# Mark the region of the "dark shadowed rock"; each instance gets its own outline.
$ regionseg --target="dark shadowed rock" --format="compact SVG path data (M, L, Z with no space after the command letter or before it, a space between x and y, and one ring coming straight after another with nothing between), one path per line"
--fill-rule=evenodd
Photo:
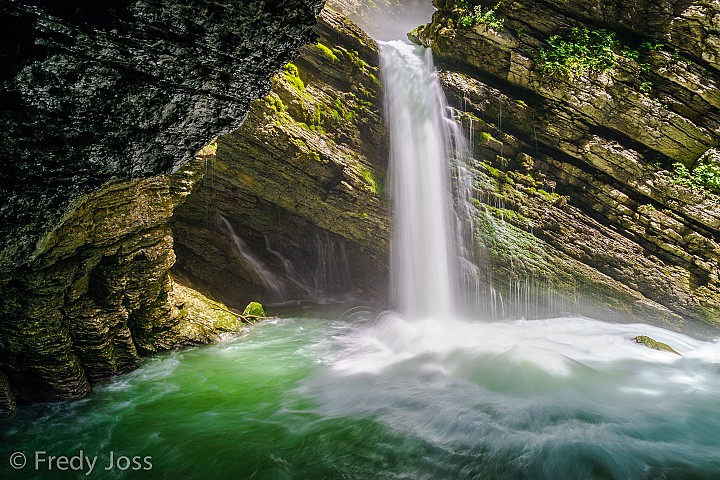
M0 53L3 62L0 130L0 268L26 263L34 256L37 241L58 224L62 216L73 210L73 201L114 179L138 178L174 171L213 137L236 128L243 121L250 101L268 92L268 78L293 56L300 45L309 40L321 0L293 0L232 2L156 0L107 0L95 2L1 1L0 27L4 36Z
M268 92L270 77L314 36L312 30L321 0L295 0L231 2L154 0L118 1L89 2L1 1L0 26L3 31L0 118L0 411L11 411L15 394L19 401L45 401L85 396L93 382L135 367L142 354L183 345L203 343L241 327L235 316L173 280L168 273L175 261L170 217L203 172L183 163L213 137L241 125L250 102Z

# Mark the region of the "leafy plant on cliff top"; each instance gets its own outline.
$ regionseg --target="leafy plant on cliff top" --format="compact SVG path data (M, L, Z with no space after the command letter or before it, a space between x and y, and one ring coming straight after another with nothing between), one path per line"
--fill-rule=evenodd
M459 22L462 26L471 27L482 23L492 30L499 31L504 29L504 19L498 18L496 12L502 2L498 2L494 7L485 9L480 5L472 7L468 4L467 0L458 0L454 5L460 9L462 13Z
M573 27L566 36L554 35L547 39L548 47L540 50L537 61L544 74L559 74L572 80L588 71L605 72L612 70L616 65L616 54L620 54L621 44L614 32L603 29L591 30L587 28Z

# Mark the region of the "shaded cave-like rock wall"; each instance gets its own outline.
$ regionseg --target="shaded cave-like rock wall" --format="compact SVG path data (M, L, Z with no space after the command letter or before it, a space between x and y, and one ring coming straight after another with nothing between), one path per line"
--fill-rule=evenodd
M252 103L247 120L239 130L218 138L214 155L205 159L205 177L173 217L178 261L174 270L204 292L209 292L236 308L254 298L265 302L351 300L385 302L387 298L389 241L389 204L385 193L386 141L378 67L377 44L339 13L326 9L319 15L317 44L304 46L299 57L273 78L271 94Z
M268 92L270 77L295 55L300 46L314 39L313 26L322 1L296 0L235 2L142 0L85 2L1 1L0 26L6 39L0 47L3 60L0 126L0 405L0 414L12 411L16 402L59 400L84 396L95 381L134 368L142 355L162 349L210 341L223 331L236 331L237 322L207 300L175 282L169 272L175 261L170 217L204 172L184 163L207 141L242 124L250 102Z
M240 126L250 101L267 93L270 76L295 54L298 47L309 40L322 0L294 0L229 2L160 0L72 1L62 2L1 0L0 28L4 36L0 52L3 63L0 126L0 269L28 262L38 241L72 209L72 201L98 188L113 178L137 178L175 171L211 138Z

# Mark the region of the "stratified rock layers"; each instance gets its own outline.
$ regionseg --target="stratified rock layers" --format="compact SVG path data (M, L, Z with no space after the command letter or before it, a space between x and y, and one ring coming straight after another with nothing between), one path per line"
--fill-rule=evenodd
M506 297L533 304L539 284L572 302L585 295L599 307L591 312L624 311L631 317L681 327L685 318L717 324L720 317L720 286L718 282L720 199L716 194L676 183L670 169L677 162L692 167L702 155L710 154L720 141L720 79L717 56L720 11L714 2L699 2L674 6L664 3L599 4L556 2L501 2L496 15L506 23L498 32L481 23L471 28L459 24L463 11L451 1L441 2L432 23L413 31L413 37L432 47L438 63L448 69L441 74L448 94L472 130L477 165L478 235L492 278ZM542 72L535 60L549 35L566 33L572 27L595 29L615 27L621 41L640 54L617 55L617 67L605 74L589 72L571 79Z
M42 246L37 258L31 265L13 270L0 278L2 289L2 335L0 339L0 364L19 400L55 400L82 396L88 392L91 383L134 368L142 354L173 347L208 342L222 332L237 330L240 324L219 308L215 311L208 300L203 307L185 288L175 283L168 273L175 261L172 232L168 223L174 209L186 196L198 175L189 164L174 175L138 180L119 181L81 199L73 212Z
M86 394L94 381L134 368L143 353L210 341L223 332L241 328L236 318L221 306L176 283L168 273L175 261L170 217L204 171L193 168L200 160L182 166L207 141L242 124L250 101L268 93L271 76L296 54L298 48L312 39L315 18L322 1L300 0L234 2L151 0L121 1L94 2L37 2L1 1L0 27L14 40L3 44L2 100L0 161L0 413L11 411L15 402L75 398Z
M378 76L378 53L375 43L342 16L326 9L319 16L317 44L304 47L299 58L274 77L271 95L252 103L246 123L238 130L217 140L215 156L207 159L205 178L175 215L174 230L179 261L176 270L203 291L209 291L231 305L239 307L254 297L267 301L346 299L386 299L389 241L389 221L384 191L386 136L381 114L382 98Z

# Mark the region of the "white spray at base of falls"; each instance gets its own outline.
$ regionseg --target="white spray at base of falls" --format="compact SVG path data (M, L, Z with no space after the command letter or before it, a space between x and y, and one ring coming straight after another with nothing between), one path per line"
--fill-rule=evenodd
M455 164L456 184L465 196L469 187L466 170L460 159L467 153L467 144L457 124L448 114L448 107L434 66L430 49L397 41L380 43L382 77L384 86L386 116L390 132L390 169L394 213L394 233L391 256L392 295L394 303L404 313L414 318L455 316L466 269L476 268L468 258L462 239L466 212L455 212L452 192L451 165Z

